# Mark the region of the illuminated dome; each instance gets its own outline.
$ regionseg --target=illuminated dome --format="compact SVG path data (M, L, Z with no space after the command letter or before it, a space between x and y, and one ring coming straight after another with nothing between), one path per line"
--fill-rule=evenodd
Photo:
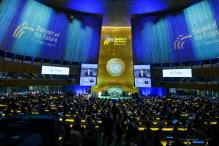
M157 12L174 10L184 8L194 2L190 0L177 0L177 2L174 0L52 0L54 1L48 0L37 0L51 6L63 9L70 11L87 13L92 14L97 14L103 16L103 25L110 25L119 26L130 25L130 17L134 15L145 14L157 13ZM196 2L198 1L200 0L196 0Z

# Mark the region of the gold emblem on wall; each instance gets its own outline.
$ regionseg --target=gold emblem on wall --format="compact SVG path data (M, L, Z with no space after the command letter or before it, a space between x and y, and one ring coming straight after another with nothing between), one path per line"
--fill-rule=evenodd
M122 75L125 69L125 65L124 61L118 58L112 58L114 59L110 59L107 63L107 64L106 68L109 74L113 76L118 76Z

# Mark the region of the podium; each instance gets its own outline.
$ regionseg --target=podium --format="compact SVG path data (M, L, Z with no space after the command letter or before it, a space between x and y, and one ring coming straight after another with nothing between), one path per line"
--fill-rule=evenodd
M123 93L123 89L120 87L110 87L109 89L108 87L107 93L108 91L108 95L111 97L109 98L120 98L120 95L121 97Z

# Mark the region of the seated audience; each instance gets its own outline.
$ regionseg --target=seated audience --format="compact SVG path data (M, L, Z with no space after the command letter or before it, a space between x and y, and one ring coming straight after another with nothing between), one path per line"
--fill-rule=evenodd
M132 145L147 146L161 146L161 143L166 143L173 146L175 145L180 146L189 141L191 145L192 139L203 140L211 146L217 146L219 137L218 134L219 105L216 100L212 101L206 98L200 97L170 96L172 97L141 97L113 102L109 99L101 99L94 96L92 97L88 97L84 95L72 95L45 93L28 93L24 94L4 94L0 95L0 119L4 119L12 117L19 114L30 114L35 115L44 114L53 115L58 118L60 123L58 128L59 134L63 139L63 145L68 144L82 146L113 145L119 146L124 144L128 146ZM28 136L32 139L39 139L36 141L40 142L43 138L38 135L29 133ZM0 145L1 145L4 134L0 131ZM22 142L27 145L30 141L26 140ZM1 126L0 130L4 131ZM35 143L36 146L41 144Z

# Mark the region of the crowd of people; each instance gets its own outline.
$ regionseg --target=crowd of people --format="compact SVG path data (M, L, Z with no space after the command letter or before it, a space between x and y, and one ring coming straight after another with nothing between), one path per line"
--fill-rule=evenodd
M55 94L28 94L24 95L20 94L14 95L16 94L0 95L0 113L1 119L11 117L17 114L32 114L37 115L41 114L54 115L59 119L59 134L63 139L60 145L85 146L112 145L119 146L123 145L130 146L155 146L170 145L174 146L191 145L196 139L196 142L204 142L205 145L216 146L219 144L219 138L217 133L219 133L218 125L219 115L219 103L217 102L206 99L200 97L183 99L173 97L165 97L161 98L157 97L136 97L131 99L123 100L100 99L99 97L92 96Z

